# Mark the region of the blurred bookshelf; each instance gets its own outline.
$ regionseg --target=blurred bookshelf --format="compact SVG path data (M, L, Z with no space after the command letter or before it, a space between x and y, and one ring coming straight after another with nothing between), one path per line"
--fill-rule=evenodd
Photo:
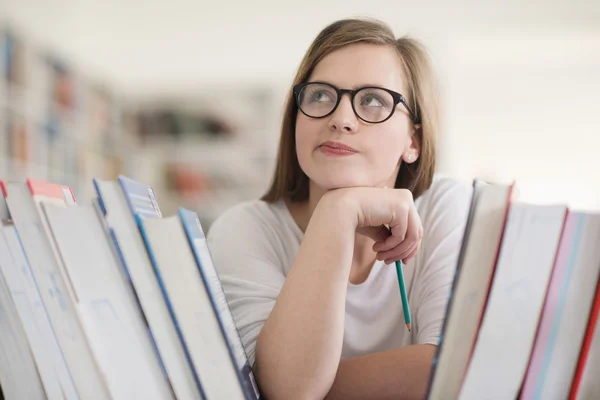
M148 184L155 189L164 215L176 214L177 207L185 207L197 213L203 225L208 228L221 213L235 204L260 197L265 191L270 180L275 157L275 136L279 120L278 93L275 87L265 84L240 85L211 83L185 93L152 95L139 99L131 99L127 120L128 130L133 133L135 148L131 158L131 173L135 178Z
M5 180L22 180L27 177L71 186L78 201L87 201L93 195L92 178L113 179L127 171L129 147L123 124L123 109L118 95L108 84L87 75L61 55L34 42L15 27L0 22L0 176Z
M195 211L206 228L226 209L245 200L255 199L265 192L271 176L274 163L281 106L281 89L268 83L228 84L214 82L200 87L179 89L176 93L156 91L136 96L121 94L113 85L90 76L59 54L36 43L14 27L0 23L0 179L13 180L36 179L71 186L78 202L88 202L94 196L92 178L111 180L123 174L154 187L165 215L174 214L179 206Z

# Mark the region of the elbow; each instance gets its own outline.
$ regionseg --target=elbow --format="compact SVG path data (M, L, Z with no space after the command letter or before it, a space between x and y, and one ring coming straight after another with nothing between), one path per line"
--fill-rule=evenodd
M299 387L296 385L288 385L282 382L273 382L269 383L259 383L262 398L266 400L323 400L327 396L328 390L320 390L315 387L311 387L308 385L305 387Z
M325 398L332 386L335 375L330 378L325 374L320 373L316 371L309 371L297 363L291 363L283 358L274 357L270 354L259 352L257 346L256 359L253 369L262 397L266 400L321 400Z

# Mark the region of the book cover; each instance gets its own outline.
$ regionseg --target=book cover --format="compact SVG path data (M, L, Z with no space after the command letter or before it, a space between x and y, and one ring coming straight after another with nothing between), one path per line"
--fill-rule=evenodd
M470 214L468 218L462 245L439 346L436 356L433 361L433 371L427 398L434 400L439 399L456 398L460 391L460 387L475 344L483 313L485 312L490 286L494 276L498 251L505 227L508 210L513 199L514 185L487 184L477 180L474 184Z
M171 389L161 370L154 348L146 334L146 327L137 310L137 305L129 295L128 287L119 269L95 210L92 206L79 206L66 208L53 206L44 206L44 210L61 256L74 288L81 319L89 341L107 380L113 397L123 399L153 399L160 400L173 398Z
M91 397L101 399L109 399L109 393L95 359L83 332L73 297L73 291L57 251L47 224L41 209L41 204L54 204L60 207L65 207L76 202L69 187L29 179L26 183L8 183L6 187L8 208L17 229L31 268L32 274L39 288L40 296L48 313L51 324L69 369L70 377L61 374L61 384L65 396L70 399L78 399L82 397Z
M197 263L200 274L207 289L214 309L224 334L227 339L230 353L236 364L242 381L244 385L244 389L247 400L261 398L255 379L227 301L206 242L206 238L199 219L196 213L180 207L178 212Z
M567 208L562 205L535 205L523 203L511 204L494 276L483 320L478 332L473 351L461 389L459 399L481 398L498 399L514 398L518 395L527 366L546 292L563 227Z
M138 222L155 270L164 298L168 305L171 317L197 373L207 398L245 399L243 383L240 379L235 361L231 356L227 341L211 302L209 293L199 273L196 261L187 239L181 220L176 216L161 219L153 218L145 219L137 215Z
M526 399L540 398L547 399L564 399L568 397L587 323L600 270L600 248L597 243L600 236L600 216L582 212L569 212L566 222L545 302L521 398Z
M175 327L172 322L168 308L165 302L139 228L135 219L135 210L140 211L148 218L159 218L161 214L152 189L148 186L121 175L117 181L104 181L94 178L94 186L97 193L99 208L104 217L109 234L113 240L115 250L122 262L122 265L147 326L148 333L154 345L165 376L169 381L173 391L178 399L191 399L196 400L204 398L202 388L193 366L186 354Z

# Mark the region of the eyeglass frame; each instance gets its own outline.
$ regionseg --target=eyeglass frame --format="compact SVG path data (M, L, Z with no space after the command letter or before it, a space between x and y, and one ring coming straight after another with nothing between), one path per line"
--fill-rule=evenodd
M330 83L321 81L311 81L298 84L293 86L293 91L295 103L298 109L305 115L310 118L315 118L317 119L324 118L334 113L340 104L343 94L348 93L350 96L351 104L353 111L358 118L363 121L368 123L375 124L382 123L390 119L394 114L398 104L402 103L407 110L413 124L419 124L420 122L415 114L408 104L406 98L401 94L390 89L374 86L365 86L354 89L341 89L336 87ZM394 101L394 106L389 116L383 120L375 122L369 121L361 117L357 112L355 108L354 101L356 94L365 89L376 89L385 91L391 95ZM300 105L299 97L302 90L310 84L322 84L330 87L337 93L337 101L331 111L324 115L319 117L315 117L307 114Z

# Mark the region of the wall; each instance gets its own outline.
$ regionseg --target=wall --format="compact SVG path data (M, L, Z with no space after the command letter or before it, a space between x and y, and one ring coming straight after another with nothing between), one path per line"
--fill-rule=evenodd
M600 86L600 2L585 1L437 1L318 1L288 2L261 0L250 2L226 2L114 0L97 1L87 0L4 0L8 15L28 32L55 47L94 74L105 76L131 98L145 98L154 94L181 93L203 89L208 83L249 85L269 83L281 98L304 51L318 30L333 19L354 15L367 15L381 18L392 25L397 34L409 33L422 39L431 50L440 76L445 108L441 147L440 171L468 179L477 175L507 179L516 178L523 186L522 192L526 200L569 201L572 205L600 209L600 182L594 171L600 170L600 159L595 153L600 144L599 102L597 98ZM274 109L272 126L276 129L279 113Z

